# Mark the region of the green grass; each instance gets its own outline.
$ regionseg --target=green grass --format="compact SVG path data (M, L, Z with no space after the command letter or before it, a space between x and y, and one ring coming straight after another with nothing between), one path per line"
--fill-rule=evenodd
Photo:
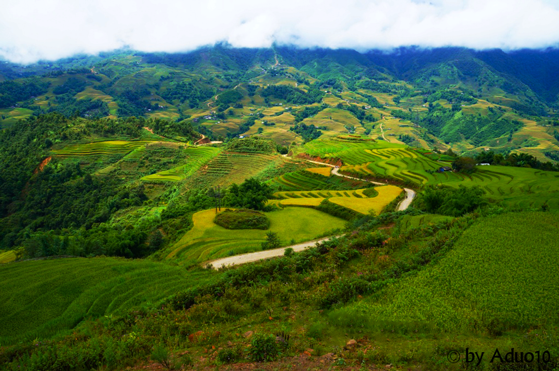
M3 303L0 307L0 344L10 344L22 339L46 338L74 327L81 321L88 317L95 318L105 315L125 313L129 309L147 302L154 303L178 291L206 282L211 274L205 271L188 272L181 268L163 263L145 261L110 258L69 258L54 260L28 261L8 264L0 266L0 299Z
M240 230L229 230L217 225L213 221L216 215L214 209L201 211L193 215L194 226L178 242L165 252L167 259L177 260L186 263L199 263L223 257L261 250L261 243L265 241L266 233L270 231L277 233L283 245L287 245L293 240L297 243L312 240L321 236L332 230L344 227L345 221L313 209L298 207L287 207L282 210L264 213L271 222L269 230L258 230L254 229Z
M559 273L559 245L556 237L559 226L559 215L555 213L525 212L504 214L483 219L465 231L450 251L437 264L386 289L380 300L370 299L333 313L332 317L357 315L366 318L370 326L381 326L388 323L412 327L418 324L445 331L469 331L499 324L505 330L531 327L546 323L558 323L557 306L559 299L559 282L556 278Z

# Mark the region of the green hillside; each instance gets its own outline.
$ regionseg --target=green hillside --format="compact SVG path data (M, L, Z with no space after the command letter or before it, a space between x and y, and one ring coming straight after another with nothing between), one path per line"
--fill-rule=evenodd
M473 331L480 328L486 328L490 331L503 331L517 329L527 329L550 323L557 323L557 298L559 286L553 278L557 273L558 250L557 233L559 218L558 214L519 213L494 216L474 225L459 238L450 252L435 265L414 276L402 280L385 291L379 300L367 300L331 313L331 317L342 324L350 318L360 317L364 324L372 329L395 327L400 331L409 331L419 324L440 331Z
M47 338L70 330L85 319L105 316L126 314L129 309L142 305L152 305L173 293L196 285L200 285L212 278L211 273L206 271L187 272L179 267L153 262L106 258L78 259L67 259L30 261L0 266L0 279L2 283L1 298L3 303L0 315L3 324L0 334L0 343L4 345L23 340L32 340L38 338Z

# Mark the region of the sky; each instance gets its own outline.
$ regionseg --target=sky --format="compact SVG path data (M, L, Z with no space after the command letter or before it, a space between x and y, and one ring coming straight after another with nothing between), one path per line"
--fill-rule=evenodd
M125 47L146 52L182 52L217 43L227 43L234 47L268 47L274 44L302 47L347 48L363 51L370 49L389 49L402 46L436 47L461 46L476 49L500 48L506 50L553 47L559 45L559 0L276 0L86 0L0 0L0 57L16 63L31 63L41 60L54 60L78 54L95 54Z

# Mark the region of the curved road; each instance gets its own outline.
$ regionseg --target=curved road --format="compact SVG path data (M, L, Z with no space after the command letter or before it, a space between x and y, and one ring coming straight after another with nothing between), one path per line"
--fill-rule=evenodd
M327 241L335 237L328 237L316 240L303 243L275 249L258 252L243 254L225 258L218 259L210 262L203 263L204 267L210 265L216 269L226 266L233 266L261 260L284 255L286 249L290 247L296 252L315 246L315 244L325 241ZM416 194L412 189L404 188L406 193L406 197L398 206L397 210L400 211L406 210L410 205ZM306 160L309 162L322 165L325 165L333 168L332 173L334 175L351 179L361 180L361 179L345 175L339 173L339 167L329 164L316 161ZM387 183L368 181L369 182L376 185L386 185Z
M381 123L380 125L381 133L383 138L386 142L390 142L386 139L383 128L383 123Z
M211 264L213 268L217 269L226 266L231 266L243 264L260 260L284 255L286 249L290 247L296 252L302 251L310 247L316 246L315 244L330 240L333 236L306 242L281 248L233 256L231 257L223 258L204 263L206 266Z

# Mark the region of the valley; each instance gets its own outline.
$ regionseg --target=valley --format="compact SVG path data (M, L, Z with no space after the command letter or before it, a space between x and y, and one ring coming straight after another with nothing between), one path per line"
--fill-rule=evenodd
M255 369L290 369L304 360L316 368L458 370L469 365L449 363L447 354L472 349L542 349L553 355L546 369L558 368L559 357L556 277L559 222L559 124L556 91L543 85L535 74L511 75L505 63L537 62L529 49L504 58L500 53L456 48L402 51L398 54L278 47L262 49L235 49L217 45L186 53L167 54L120 50L87 59L73 58L48 65L30 66L27 76L14 76L17 66L5 63L0 82L0 296L0 369Z

